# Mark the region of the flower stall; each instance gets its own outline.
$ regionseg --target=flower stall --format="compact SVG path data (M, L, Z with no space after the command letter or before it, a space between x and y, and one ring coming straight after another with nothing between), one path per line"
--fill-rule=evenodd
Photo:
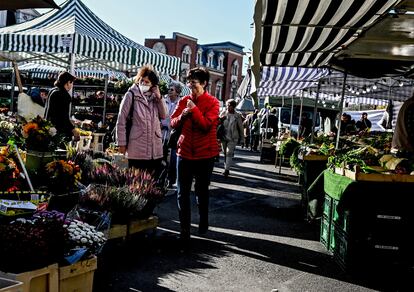
M156 206L164 198L165 188L152 175L144 171L118 167L113 162L113 153L95 152L89 148L62 144L62 140L51 123L39 117L27 121L11 116L2 115L0 123L0 218L0 252L2 259L0 266L0 277L23 282L23 290L31 291L39 286L59 287L59 291L70 291L85 282L89 288L81 291L91 291L94 271L97 267L97 257L108 239L121 237L125 238L134 233L149 229L154 229L158 224L158 219L153 213ZM90 137L91 133L85 130L78 130L86 137ZM59 150L63 145L65 150Z

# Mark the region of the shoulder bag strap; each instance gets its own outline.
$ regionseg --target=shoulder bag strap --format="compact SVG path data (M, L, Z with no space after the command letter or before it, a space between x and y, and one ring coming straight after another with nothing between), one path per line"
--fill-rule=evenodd
M128 116L128 119L132 119L133 117L134 106L135 98L134 100L135 96L132 90L128 90L129 94L130 92L132 97L132 102L130 108Z

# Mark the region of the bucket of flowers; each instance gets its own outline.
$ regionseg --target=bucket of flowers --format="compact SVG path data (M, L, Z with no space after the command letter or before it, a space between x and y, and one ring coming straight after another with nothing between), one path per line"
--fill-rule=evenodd
M26 149L26 168L33 171L37 171L43 168L45 164L53 160L55 155L55 152L63 141L63 137L57 134L56 128L54 127L52 123L38 116L27 122L23 123L20 133L17 131L21 145Z
M89 208L104 211L108 211L112 213L112 223L122 224L134 219L140 219L147 218L152 215L154 209L158 203L160 203L164 196L163 192L159 187L153 177L148 172L136 169L121 169L105 164L95 168L93 172L90 176L93 183L86 189L84 194L81 199L81 205L85 206Z
M0 191L7 191L7 192L19 190L23 182L24 182L21 176L20 177L21 170L18 165L17 160L18 162L15 152L10 149L10 146L0 147Z
M62 212L67 213L78 203L80 195L80 188L81 172L80 167L71 161L59 160L55 160L45 165L45 173L48 178L47 181L47 188L53 195L50 199L48 208Z

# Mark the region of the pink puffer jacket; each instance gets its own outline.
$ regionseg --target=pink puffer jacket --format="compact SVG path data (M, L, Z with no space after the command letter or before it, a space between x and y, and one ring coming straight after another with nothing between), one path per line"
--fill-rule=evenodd
M158 100L154 93L149 97L145 97L136 84L133 84L124 96L120 106L116 127L117 141L119 146L127 146L127 157L130 159L137 159L144 160L157 159L163 156L161 129L160 119L164 119L167 115L167 111L164 99ZM132 103L132 96L131 91L134 95L134 107L132 123L132 127L130 132L128 146L126 136L126 123Z

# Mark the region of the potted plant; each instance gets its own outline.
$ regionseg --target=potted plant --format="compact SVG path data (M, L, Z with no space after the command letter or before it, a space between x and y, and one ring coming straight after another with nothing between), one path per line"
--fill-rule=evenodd
M38 116L37 117L27 122L22 123L20 134L17 130L20 141L19 141L26 150L26 167L30 170L37 171L44 167L45 164L53 160L55 156L55 152L63 141L63 137L57 134L56 128L54 127L52 123Z

